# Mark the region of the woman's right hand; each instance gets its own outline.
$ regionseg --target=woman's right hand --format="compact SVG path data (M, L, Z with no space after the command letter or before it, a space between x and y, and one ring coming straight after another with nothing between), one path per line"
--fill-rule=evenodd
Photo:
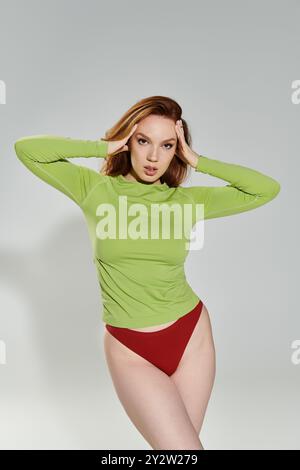
M118 153L129 150L127 145L126 145L128 140L133 134L136 131L138 124L135 124L129 134L122 139L121 140L111 141L108 142L108 149L107 151L109 155Z

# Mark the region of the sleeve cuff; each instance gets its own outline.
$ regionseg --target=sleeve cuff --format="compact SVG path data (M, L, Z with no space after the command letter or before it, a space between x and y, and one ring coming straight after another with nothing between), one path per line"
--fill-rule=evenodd
M100 157L106 157L108 153L108 146L109 142L108 141L100 140L96 142L97 147L97 156Z
M199 155L198 158L197 164L195 169L198 173L199 172L207 173L209 169L209 164L211 160L208 158L201 155Z

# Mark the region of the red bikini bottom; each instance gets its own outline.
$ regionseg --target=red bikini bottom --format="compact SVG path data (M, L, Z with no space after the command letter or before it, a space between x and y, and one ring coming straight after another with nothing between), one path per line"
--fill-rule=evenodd
M183 354L201 314L203 304L200 299L198 304L189 312L181 317L169 326L157 331L147 332L137 331L126 328L118 327L106 324L106 329L118 340L124 345L153 364L168 375L172 375L177 368Z

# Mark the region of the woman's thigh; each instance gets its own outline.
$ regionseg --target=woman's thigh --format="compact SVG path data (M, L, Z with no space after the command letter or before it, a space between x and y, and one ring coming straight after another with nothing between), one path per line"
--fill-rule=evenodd
M128 416L136 427L153 449L202 449L202 445L190 419L184 404L176 386L168 375L124 345L113 336L105 329L104 336L104 350L108 366L116 392Z
M176 370L170 378L176 386L184 403L186 409L197 434L199 435L202 427L206 411L211 394L215 378L216 368L216 357L211 325L208 312L203 304L202 312L187 346Z

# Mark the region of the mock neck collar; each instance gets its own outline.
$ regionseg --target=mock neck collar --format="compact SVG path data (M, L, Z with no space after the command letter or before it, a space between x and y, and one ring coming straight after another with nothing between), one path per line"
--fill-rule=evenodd
M154 188L154 190L164 190L169 189L169 187L166 182L159 184L147 184L142 182L131 180L133 181L131 181L127 179L121 174L120 174L115 177L120 184L124 186L131 187L136 187L140 189L150 189Z

